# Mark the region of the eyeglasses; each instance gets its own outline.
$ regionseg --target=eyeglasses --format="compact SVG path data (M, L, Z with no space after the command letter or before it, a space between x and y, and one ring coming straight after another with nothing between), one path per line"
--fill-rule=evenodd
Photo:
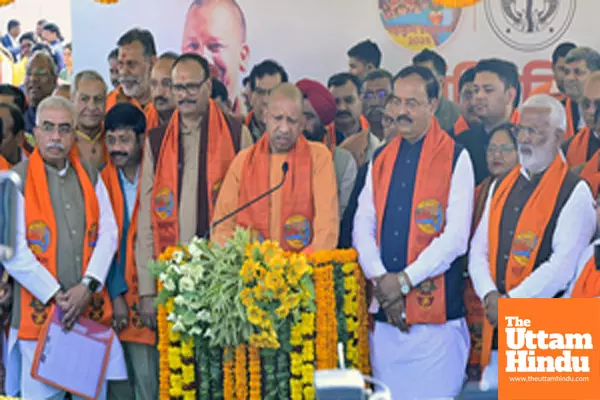
M184 84L171 84L171 90L176 94L180 94L184 92L192 96L198 94L203 84L206 82L207 78L199 82L191 82Z
M505 155L515 151L516 150L514 146L514 145L509 144L506 144L502 145L492 145L488 146L487 153L490 154L494 154L499 153L503 155Z
M73 128L71 124L65 123L57 124L47 121L43 121L39 127L43 133L48 135L52 134L57 131L61 136L70 134L73 132Z
M368 91L363 94L363 99L368 100L374 99L376 98L380 100L382 100L386 98L389 94L389 92L388 91L383 89L378 91L372 92L374 91Z

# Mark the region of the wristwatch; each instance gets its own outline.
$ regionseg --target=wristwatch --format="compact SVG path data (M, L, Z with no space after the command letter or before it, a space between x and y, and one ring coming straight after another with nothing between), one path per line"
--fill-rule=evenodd
M88 276L86 276L82 279L81 283L86 286L91 293L95 293L98 289L100 285L100 282L93 278Z
M404 273L400 273L398 276L398 280L400 284L400 290L402 295L407 296L410 292L411 288L409 283Z

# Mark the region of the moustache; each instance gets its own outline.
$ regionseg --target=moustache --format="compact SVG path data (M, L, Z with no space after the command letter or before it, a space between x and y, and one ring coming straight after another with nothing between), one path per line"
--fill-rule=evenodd
M411 118L407 115L400 115L397 119L398 122L404 121L412 124L413 122L412 118Z
M129 154L128 152L114 151L109 153L110 157L116 157L120 156L127 157L129 156Z
M196 100L190 99L183 99L178 102L179 105L188 104L196 104L197 102Z
M129 76L124 76L119 78L120 83L125 84L139 84L139 80L137 77Z
M65 150L65 146L62 143L58 142L51 142L47 144L46 148L50 150L51 149L57 149L63 151Z
M343 116L349 117L353 116L352 115L349 111L340 111L336 112L336 118L341 117L345 117Z
M154 98L154 103L165 103L169 101L166 97L160 96L158 96Z

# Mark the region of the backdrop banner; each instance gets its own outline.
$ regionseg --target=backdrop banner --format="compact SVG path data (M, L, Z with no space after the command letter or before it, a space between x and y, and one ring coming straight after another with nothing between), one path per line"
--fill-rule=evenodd
M456 84L461 73L478 59L496 57L512 60L519 66L522 75L524 96L534 86L549 79L551 52L557 44L566 40L600 49L600 37L595 35L597 8L596 0L485 0L477 5L461 9L451 9L436 5L430 0L240 0L236 3L228 0L121 0L116 5L103 5L90 0L71 0L74 63L76 72L85 68L96 69L108 78L107 54L114 48L120 35L132 27L147 28L153 32L159 53L167 51L202 53L213 65L213 70L233 94L239 94L242 79L253 65L267 58L275 59L285 67L293 81L308 77L324 82L334 73L347 70L346 52L353 44L368 38L378 43L383 53L382 66L394 73L411 62L412 56L422 48L434 48L446 58L449 66L447 91L450 98L455 98Z

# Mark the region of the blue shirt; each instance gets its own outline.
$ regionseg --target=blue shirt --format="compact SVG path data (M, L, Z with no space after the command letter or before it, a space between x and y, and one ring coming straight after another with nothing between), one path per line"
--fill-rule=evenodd
M137 193L137 189L139 182L139 167L133 182L130 182L125 176L120 168L117 168L120 186L123 194L125 205L125 209L122 233L120 240L120 244L119 251L115 257L112 264L107 277L106 284L111 300L119 296L124 294L128 291L128 287L125 278L127 243L127 239L131 215L135 206Z

